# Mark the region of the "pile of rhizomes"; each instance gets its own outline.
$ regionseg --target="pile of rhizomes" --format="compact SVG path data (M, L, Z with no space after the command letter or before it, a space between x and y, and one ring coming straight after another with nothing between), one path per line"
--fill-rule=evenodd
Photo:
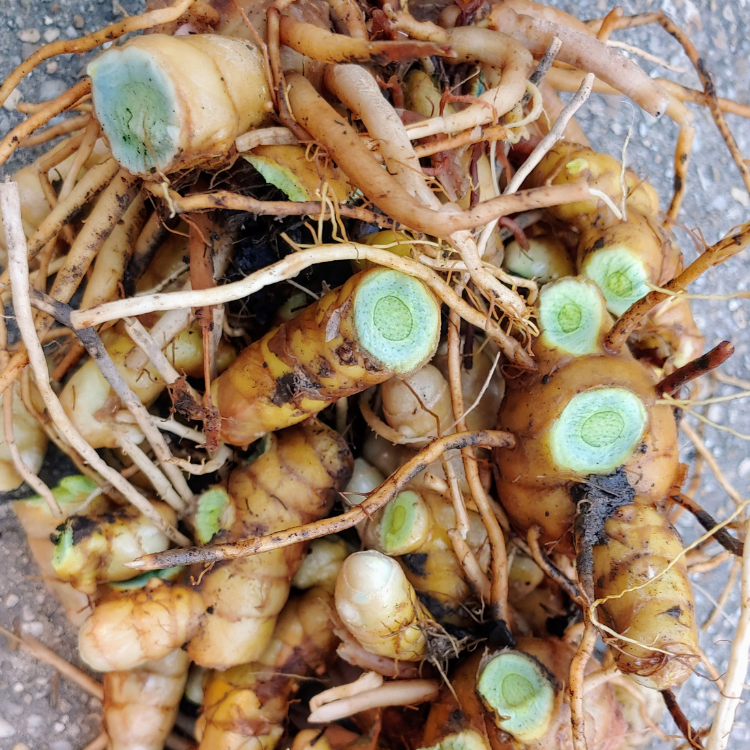
M712 77L687 36L662 12L626 17L620 8L587 23L531 0L373 5L353 0L178 1L73 41L58 41L34 53L0 86L0 103L43 60L113 42L74 87L53 101L21 106L30 116L0 141L0 164L19 149L49 141L57 144L1 186L4 301L11 302L21 339L12 342L2 323L4 432L0 484L7 491L26 481L38 495L14 504L42 573L79 630L80 660L104 675L102 686L68 666L65 672L104 700L104 732L91 747L309 748L637 748L648 742L665 705L690 747L727 748L746 672L750 625L747 575L728 672L720 677L699 646L690 574L732 560L736 578L744 554L745 502L724 479L698 434L682 417L696 402L698 380L732 356L730 341L706 351L685 290L707 270L742 251L750 241L750 223L706 247L688 265L673 238L685 192L694 131L689 103L708 107L749 192L750 172L723 114L749 115L748 108L718 97ZM573 116L592 92L625 94L648 114L677 122L673 196L664 210L651 184L611 156L594 151ZM702 92L650 77L610 42L614 31L657 23L680 42L703 83ZM738 506L720 525L693 500L677 450L680 431L688 436ZM692 728L673 692L701 667L722 687L714 719ZM50 489L37 477L50 440L78 469ZM671 524L684 509L694 514L706 533L685 548ZM23 646L46 660L54 657L27 638Z

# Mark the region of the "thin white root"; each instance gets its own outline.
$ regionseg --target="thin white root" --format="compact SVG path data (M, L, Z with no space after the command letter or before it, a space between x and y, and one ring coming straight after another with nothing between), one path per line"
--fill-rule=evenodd
M171 309L157 321L148 333L153 342L153 346L161 351L194 321L194 315L191 309ZM146 367L149 361L147 353L139 347L133 349L127 356L125 360L125 366L129 369L136 371L141 370ZM127 312L120 317L128 317Z
M706 750L726 750L734 724L736 711L742 701L741 697L748 668L748 653L750 649L750 544L745 544L743 560L740 595L741 608L733 640L728 669L713 723L706 744ZM745 538L750 540L750 519L745 524Z
M592 672L585 676L583 684L583 690L584 694L609 682L621 674L616 665L613 664L609 666Z
M164 354L162 350L139 320L135 318L126 318L124 322L127 333L136 344L141 348L157 371L167 384L171 385L180 379L180 375ZM186 391L196 403L201 403L201 397L195 389L187 383L184 383Z
M123 433L116 433L116 438L121 450L130 457L133 462L148 479L160 497L173 508L179 512L184 508L183 502L167 478L139 447Z
M224 304L247 296L269 285L295 277L306 268L314 264L339 260L365 260L406 273L421 280L464 319L488 333L512 361L531 366L531 360L517 341L508 335L489 318L462 300L438 274L413 259L397 256L389 251L357 243L347 242L333 245L323 245L293 253L281 260L236 282L207 289L155 294L140 298L114 301L86 310L73 311L70 316L71 324L76 330L129 316L136 316L151 312L171 310L187 311L193 308Z
M462 567L463 571L471 586L484 603L489 603L491 599L491 588L490 581L481 569L472 550L456 529L451 529L447 532L453 546L454 552Z
M238 137L235 141L235 146L238 152L243 153L262 145L297 145L299 141L290 130L285 127L270 127L252 130Z
M234 453L226 444L221 444L210 459L200 464L197 464L181 458L176 457L172 459L176 465L186 472L192 475L205 475L217 471L228 462L232 460Z
M15 313L22 339L28 351L30 365L34 373L38 389L52 419L60 432L75 450L103 477L131 503L180 546L190 546L192 541L166 522L155 510L149 501L122 476L108 465L79 433L68 417L49 382L49 374L43 350L35 331L32 308L29 293L29 278L26 241L23 230L20 209L20 197L17 183L10 182L0 185L0 207L3 216L8 254L8 267Z
M595 76L589 72L584 78L576 94L563 109L549 133L543 138L515 174L503 194L512 194L518 190L526 178L558 140L562 138L566 127L577 111L589 97L593 87Z
M687 421L683 420L679 427L690 440L711 470L722 488L738 507L744 502L742 497L735 487L727 480L716 459L711 451L696 431Z
M309 703L309 708L311 712L316 710L322 706L331 702L351 697L358 694L379 688L383 684L384 680L383 676L375 672L370 671L363 674L358 678L354 682L328 689L318 694L311 699Z
M327 703L310 714L307 720L312 723L329 723L373 708L389 706L405 706L417 704L434 699L439 691L440 683L434 680L403 680L384 684L377 689L357 694L351 697Z

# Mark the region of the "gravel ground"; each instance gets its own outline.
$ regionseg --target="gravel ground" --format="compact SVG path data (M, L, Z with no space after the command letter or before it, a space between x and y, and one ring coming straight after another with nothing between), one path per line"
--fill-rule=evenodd
M100 704L64 679L58 679L53 670L10 648L0 639L0 750L72 750L84 747L99 731ZM641 0L623 3L626 14L662 9L691 34L710 69L716 73L719 94L750 105L750 2L746 0L695 2L688 0ZM9 505L0 505L0 625L33 635L76 664L75 636L55 601L46 592ZM132 0L83 3L66 0L0 0L0 79L44 42L80 36L142 7ZM750 216L750 201L708 112L695 108L697 134L689 174L689 190L680 217L688 230L698 226L710 243ZM629 164L657 188L665 205L670 195L674 141L678 128L668 120L657 122L619 97L591 97L579 119L595 148L619 155L629 129L633 132L627 151ZM694 301L695 316L711 347L725 338L734 341L736 353L723 370L729 374L750 379L750 338L747 334L750 304L744 299ZM38 101L56 97L85 71L85 60L69 55L44 64L19 86L23 100ZM728 432L707 428L704 438L732 483L747 497L750 463L746 442ZM657 28L641 28L617 36L644 48L687 71L665 75L697 88L698 81L675 41ZM702 637L702 644L721 673L725 671L739 609L739 592L736 586L723 613ZM739 257L705 275L692 290L697 293L719 295L750 290L750 273L747 257ZM679 701L695 726L710 722L718 690L708 678L694 675L678 693ZM745 400L710 406L708 418L738 432L750 432L750 404ZM728 569L726 565L714 573L695 577L699 620L704 620L724 585ZM704 471L697 500L722 519L734 508L709 471ZM584 18L603 15L613 4L603 0L552 3ZM750 746L750 707L742 707L729 747L737 750ZM750 122L727 116L743 153L750 156ZM9 105L0 110L0 136L21 120ZM693 520L684 517L679 525L687 542L699 533ZM690 444L683 440L683 457L688 462L695 456ZM681 241L689 258L695 253L684 232ZM717 385L716 395L731 394L735 389ZM662 724L668 733L675 731L667 717ZM675 746L654 740L653 749ZM646 69L657 71L651 63L642 63ZM21 162L13 161L7 169L17 168Z

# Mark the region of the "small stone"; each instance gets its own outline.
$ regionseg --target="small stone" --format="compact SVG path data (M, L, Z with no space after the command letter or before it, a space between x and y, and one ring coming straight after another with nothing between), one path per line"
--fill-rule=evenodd
M20 600L19 596L14 593L10 593L6 599L5 604L6 608L12 608L16 606Z
M15 728L5 720L0 717L0 739L5 739L14 736L16 732Z
M56 28L52 28L45 31L43 36L46 42L50 43L56 40L60 35L60 30Z
M71 743L65 740L58 740L50 744L50 750L73 750L73 747Z
M23 743L19 743L15 745L14 746L12 750L30 750L28 746Z
M44 720L42 716L37 714L32 714L27 717L27 725L28 729L34 729L40 727L44 724Z
M47 26L49 26L53 24L54 22L54 20L49 16L45 16L44 19L44 24Z
M706 417L710 420L716 423L721 424L725 414L725 408L719 404L714 404L709 407Z
M55 14L59 13L62 8L62 7L59 2L54 2L51 7L50 9L53 14Z
M35 44L39 42L41 38L41 34L39 30L35 28L29 28L18 32L17 36L20 41L32 44Z
M22 618L24 622L29 622L35 619L35 612L28 604L24 604L22 611Z
M741 478L745 479L750 477L750 457L743 459L739 465L738 469L738 473Z
M50 75L55 74L58 70L59 65L57 61L53 60L46 65L45 69L46 73Z
M746 208L750 208L750 194L745 190L738 187L732 187L730 192L735 201L736 201L744 207Z
M54 731L57 733L61 733L65 729L65 725L64 724L60 722L56 722L53 726Z
M6 717L17 717L23 714L24 710L20 704L15 703L6 700L4 703L3 708Z
M9 111L15 111L18 103L21 101L22 97L21 91L16 87L10 94L6 100L3 104L3 108Z
M38 621L33 622L25 623L21 625L21 631L26 634L30 635L35 638L42 636L44 632L44 624Z
M12 689L14 693L22 693L24 689L24 685L21 682L14 684Z
M85 25L84 18L80 15L75 15L73 18L73 24L76 29L83 29Z
M41 101L48 101L56 98L65 91L67 87L63 81L58 79L48 79L40 86L38 94Z

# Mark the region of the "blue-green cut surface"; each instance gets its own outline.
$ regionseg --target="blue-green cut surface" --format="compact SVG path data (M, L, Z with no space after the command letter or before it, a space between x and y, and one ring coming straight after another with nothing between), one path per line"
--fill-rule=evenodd
M113 155L122 166L136 174L145 174L164 169L177 154L181 115L172 82L146 51L132 47L106 51L88 66L88 72L92 79L92 93L96 114L109 141Z
M605 311L604 300L596 286L586 279L566 278L545 286L540 293L539 316L543 343L552 348L559 349L577 356L593 353L598 348L600 331Z
M398 271L387 269L378 269L368 274L356 290L354 302L354 323L360 346L373 358L395 374L407 374L417 369L431 357L437 345L440 329L440 314L438 302L420 281Z
M555 693L554 684L543 666L529 655L516 651L504 651L486 664L477 681L477 690L485 705L493 712L496 725L523 743L530 742L543 736L549 724L554 704Z
M597 388L577 394L571 399L550 431L550 441L554 461L560 467L582 475L610 473L622 465L631 457L645 430L647 418L646 410L640 398L631 391L621 388Z
M646 284L648 280L648 274L643 264L631 250L624 246L613 246L591 253L584 262L582 273L596 282L602 291L607 302L607 309L615 315L620 316L634 303L651 291Z

